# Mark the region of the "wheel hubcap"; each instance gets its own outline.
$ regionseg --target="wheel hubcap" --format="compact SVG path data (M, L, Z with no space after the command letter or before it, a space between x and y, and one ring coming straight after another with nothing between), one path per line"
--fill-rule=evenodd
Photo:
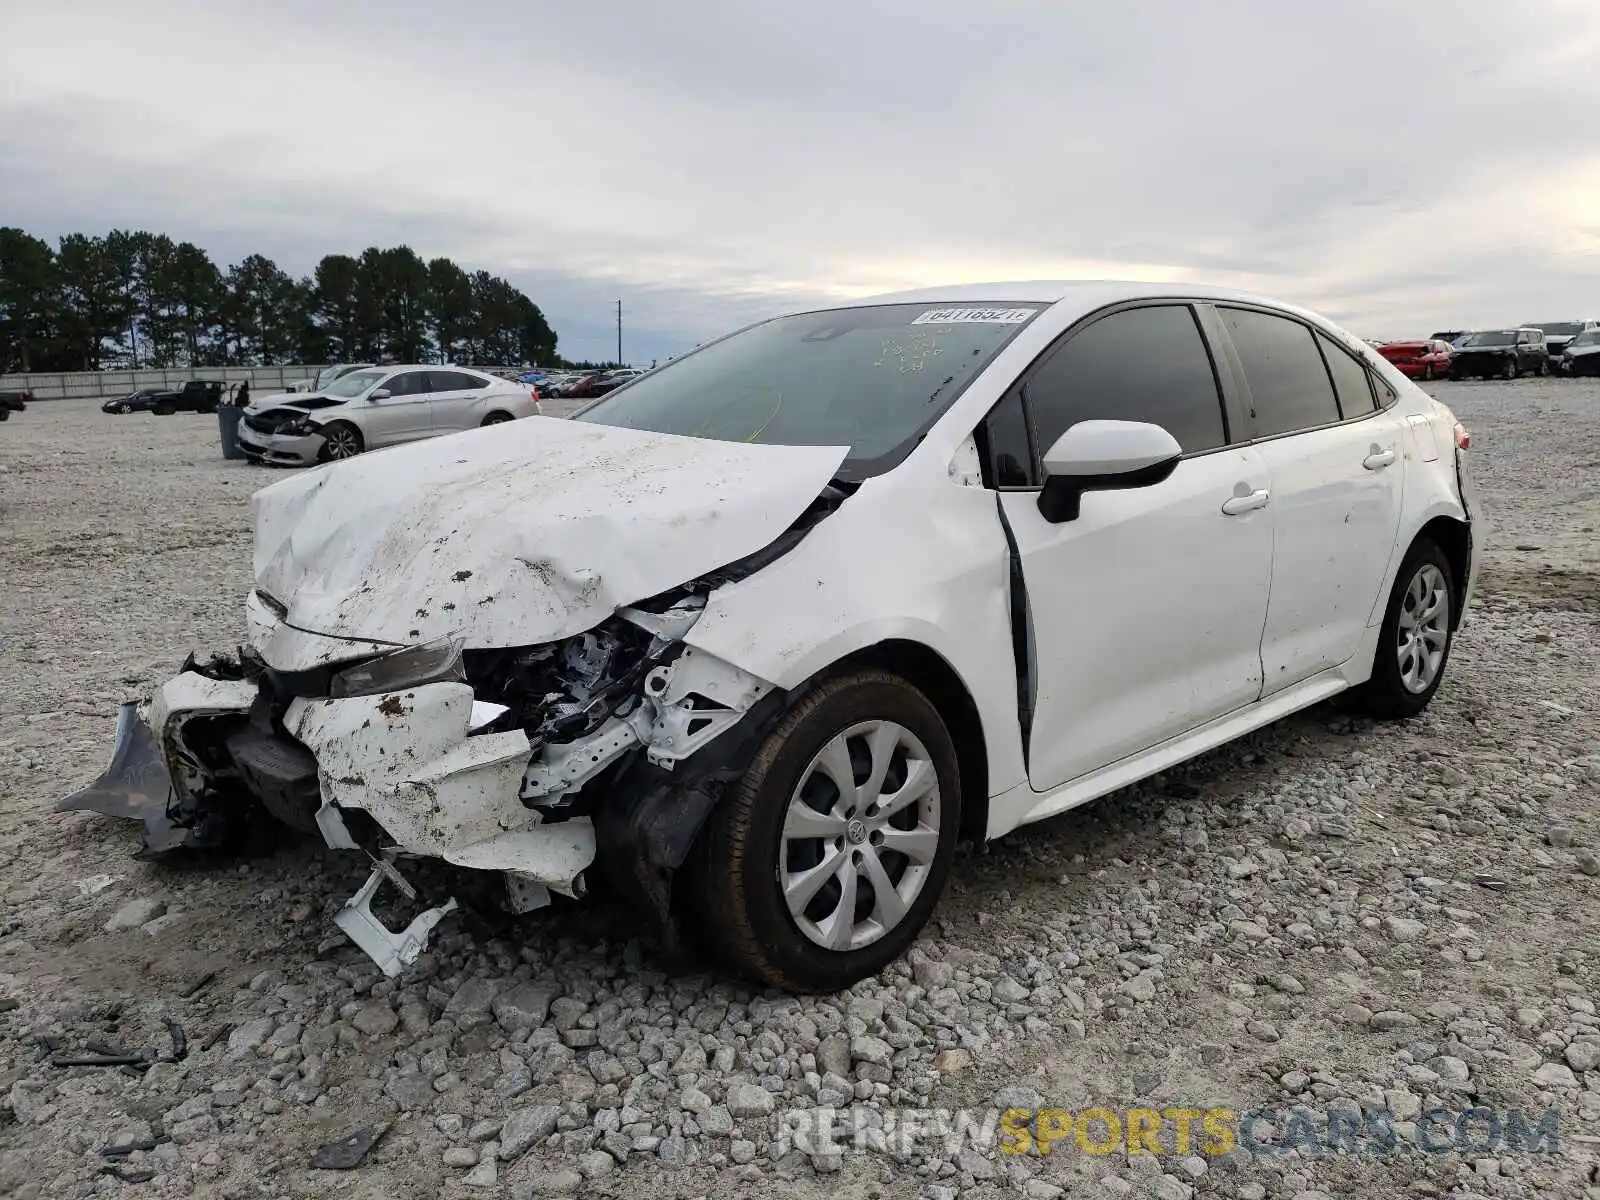
M1402 684L1413 694L1423 693L1434 683L1442 667L1448 637L1449 619L1449 594L1443 574L1435 564L1422 565L1414 576L1404 595L1397 630L1397 657Z
M336 458L344 458L352 456L357 452L354 437L350 432L341 430L334 433L329 442L330 456Z
M877 941L903 921L928 879L941 840L938 774L925 747L913 733L893 721L870 721L854 725L832 738L805 768L787 806L781 838L777 876L791 915L802 933L815 944L837 952L858 949Z

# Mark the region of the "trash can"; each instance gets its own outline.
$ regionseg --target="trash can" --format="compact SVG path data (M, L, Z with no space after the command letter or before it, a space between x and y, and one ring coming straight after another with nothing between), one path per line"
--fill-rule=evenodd
M223 458L229 460L242 460L246 458L238 440L238 426L245 410L232 404L222 404L216 410L218 419Z

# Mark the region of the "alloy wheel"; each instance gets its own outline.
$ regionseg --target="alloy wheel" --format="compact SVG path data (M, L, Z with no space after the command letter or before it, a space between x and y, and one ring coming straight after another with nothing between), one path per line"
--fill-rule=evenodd
M349 428L337 428L326 434L326 442L328 457L335 460L350 458L360 453L359 440L354 430Z
M922 742L906 727L891 721L869 721L854 725L833 737L811 760L791 794L782 830L777 874L788 909L799 930L813 943L836 952L859 949L880 939L904 919L928 880L940 842L940 796L937 769Z
M1397 657L1402 684L1413 694L1425 692L1433 684L1442 668L1449 630L1449 591L1443 574L1434 563L1424 563L1414 575L1403 599L1397 627Z

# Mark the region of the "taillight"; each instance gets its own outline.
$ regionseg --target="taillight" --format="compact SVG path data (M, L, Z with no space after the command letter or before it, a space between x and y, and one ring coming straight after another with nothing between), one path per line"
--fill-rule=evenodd
M1462 423L1456 422L1453 429L1455 442L1458 451L1465 451L1470 449L1471 441L1469 432Z

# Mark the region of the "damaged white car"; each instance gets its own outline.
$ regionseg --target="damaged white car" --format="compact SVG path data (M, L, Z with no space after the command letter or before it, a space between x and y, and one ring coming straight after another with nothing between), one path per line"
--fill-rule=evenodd
M187 665L136 714L124 707L112 769L64 805L143 818L149 851L218 844L253 808L372 859L373 873L338 922L390 974L410 963L455 902L440 895L403 930L385 928L370 901L418 855L501 876L514 911L584 894L599 871L668 930L689 929L733 969L788 989L836 989L877 970L907 947L937 902L959 837L992 838L1100 796L1348 688L1385 717L1417 713L1437 690L1479 561L1465 432L1451 414L1355 339L1309 312L1227 291L1134 284L1028 283L939 289L769 320L709 344L592 405L570 421L539 417L326 466L255 495L255 587L247 599L248 650Z

